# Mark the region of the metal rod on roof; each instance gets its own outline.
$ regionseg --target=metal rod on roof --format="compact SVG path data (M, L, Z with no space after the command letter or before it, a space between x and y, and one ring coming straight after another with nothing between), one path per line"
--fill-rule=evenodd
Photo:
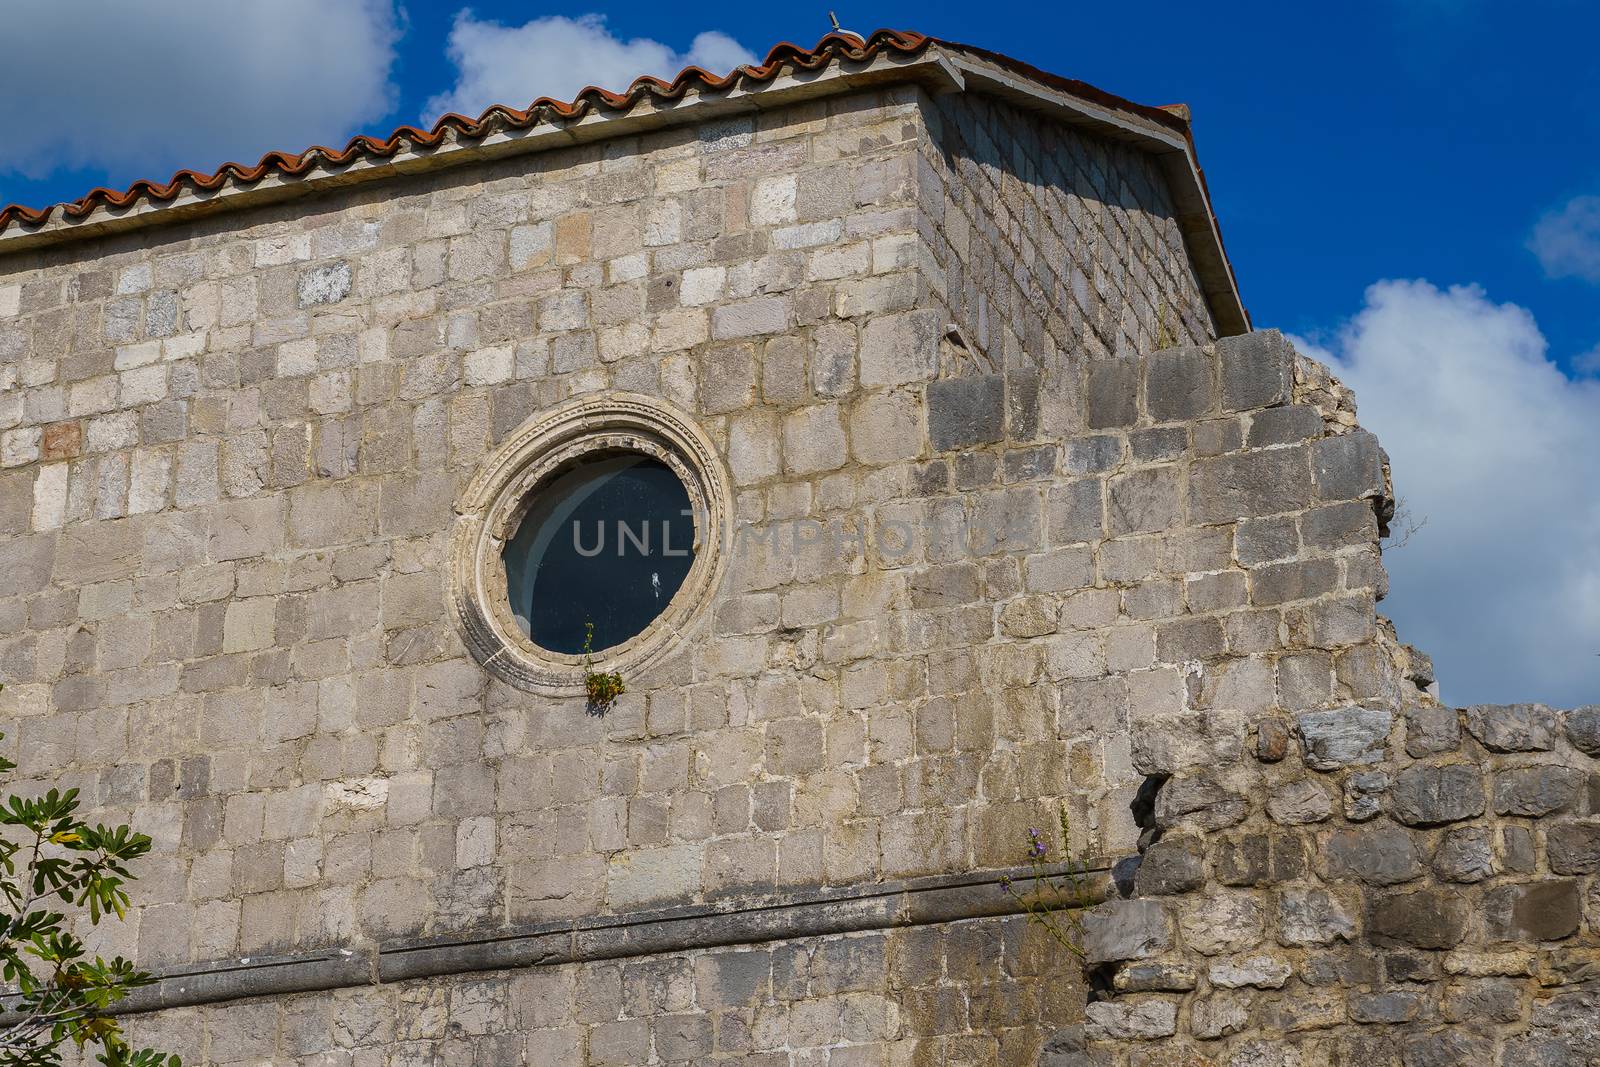
M828 13L831 24L834 33L849 36L865 43L865 39L860 33L842 28L838 20L834 11L830 10Z

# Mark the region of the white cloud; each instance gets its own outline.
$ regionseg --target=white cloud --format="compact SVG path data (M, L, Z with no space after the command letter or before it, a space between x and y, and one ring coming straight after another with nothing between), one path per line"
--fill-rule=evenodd
M343 142L356 127L383 117L393 108L395 91L389 77L398 31L391 0L274 0L270 3L194 3L183 0L147 0L131 5L123 0L9 0L5 22L13 30L0 67L0 94L13 118L0 145L0 170L39 179L58 169L85 166L135 172L122 177L164 177L182 165L207 170L225 160L253 163L268 150L298 150L314 142Z
M1429 523L1404 547L1387 555L1392 591L1383 608L1395 621L1401 637L1433 655L1444 699L1457 703L1537 701L1566 705L1600 702L1600 486L1594 471L1600 451L1600 381L1568 378L1546 356L1547 343L1530 313L1517 305L1492 303L1477 286L1441 290L1424 281L1383 281L1367 290L1365 306L1326 349L1302 348L1332 364L1336 374L1356 390L1362 424L1377 434L1390 455L1397 495Z
M1547 275L1552 278L1576 277L1600 284L1600 196L1577 196L1561 208L1548 212L1536 224L1528 243Z
M740 65L755 62L757 58L727 35L712 30L696 35L687 52L681 54L661 42L644 38L625 41L611 34L602 15L588 14L575 19L558 16L541 17L516 28L477 19L469 9L458 13L449 38L448 53L459 71L455 87L427 102L425 119L431 120L444 113L455 112L474 117L496 102L519 108L542 96L568 101L590 85L621 92L640 74L669 78L686 66L697 65L719 76Z

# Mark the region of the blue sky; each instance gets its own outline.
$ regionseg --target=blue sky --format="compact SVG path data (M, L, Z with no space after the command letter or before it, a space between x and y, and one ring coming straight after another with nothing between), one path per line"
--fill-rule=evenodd
M1589 457L1600 452L1600 141L1600 66L1593 59L1600 7L1580 0L1354 0L1337 6L1274 3L1011 6L890 3L839 9L848 28L906 27L987 47L1146 103L1188 102L1226 241L1256 323L1292 332L1358 387L1364 416L1393 454L1400 493L1429 524L1389 561L1396 591L1384 608L1440 661L1447 699L1600 700L1600 606L1600 509ZM572 64L618 71L647 58L721 60L786 39L811 45L827 28L825 7L503 3L390 5L388 0L290 0L221 12L155 0L136 25L110 0L84 0L75 20L49 0L10 0L33 13L38 46L0 73L0 90L24 124L83 114L76 135L15 126L0 154L0 199L37 205L191 165L199 167L433 118L429 108L497 89L512 105L563 90ZM596 15L606 21L570 24L560 49L541 17Z

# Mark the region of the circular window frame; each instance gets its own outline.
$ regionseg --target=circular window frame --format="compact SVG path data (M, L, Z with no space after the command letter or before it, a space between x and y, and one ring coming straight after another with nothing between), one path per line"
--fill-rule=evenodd
M630 393L608 393L572 400L523 423L482 465L458 498L452 542L452 599L458 626L470 652L491 674L518 689L554 696L583 695L590 659L594 669L630 675L648 667L676 645L688 623L719 584L729 553L731 487L717 448L688 414L654 398ZM630 452L651 456L666 465L682 482L693 508L695 558L686 577L667 605L639 634L589 656L554 652L536 645L513 618L502 551L528 509L530 496L573 463L592 456Z

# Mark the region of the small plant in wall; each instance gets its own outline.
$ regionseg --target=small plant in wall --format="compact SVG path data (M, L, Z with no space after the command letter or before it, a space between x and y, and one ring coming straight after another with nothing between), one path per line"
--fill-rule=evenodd
M593 622L585 622L586 633L583 648L585 672L585 687L589 709L595 713L601 713L608 709L627 689L621 674L614 672L598 672L594 670L592 645L594 626Z
M1009 895L1020 904L1029 924L1038 926L1081 962L1085 960L1083 917L1085 910L1093 903L1087 882L1087 866L1083 861L1072 859L1070 853L1070 817L1063 803L1058 810L1058 825L1061 841L1059 852L1054 856L1043 832L1036 828L1028 828L1026 841L1027 857L1031 873L1026 881L1026 890L1008 876L1002 879L1002 886ZM1064 868L1056 869L1064 862Z

